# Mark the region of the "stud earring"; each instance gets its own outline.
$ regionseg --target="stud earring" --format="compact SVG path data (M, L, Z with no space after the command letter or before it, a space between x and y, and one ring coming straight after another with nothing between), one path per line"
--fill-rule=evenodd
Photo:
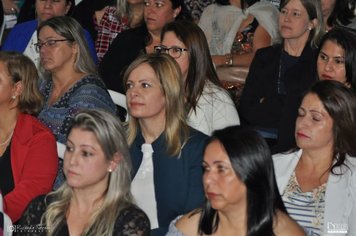
M108 172L110 172L111 174L112 171L111 167L110 169L109 167Z
M309 25L308 30L311 31L312 29L311 25L310 27Z
M16 99L16 95L14 95L11 97L14 101Z

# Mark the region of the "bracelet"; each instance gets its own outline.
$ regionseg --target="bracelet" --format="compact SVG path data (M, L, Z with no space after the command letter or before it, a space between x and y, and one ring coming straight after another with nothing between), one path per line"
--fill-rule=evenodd
M226 54L225 55L225 65L228 66L232 66L233 64L233 55L230 53Z

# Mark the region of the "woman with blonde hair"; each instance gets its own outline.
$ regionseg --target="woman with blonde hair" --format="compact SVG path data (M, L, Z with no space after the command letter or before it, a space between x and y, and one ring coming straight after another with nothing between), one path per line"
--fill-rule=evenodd
M131 162L124 132L119 120L111 114L104 111L87 110L76 114L68 136L64 158L64 172L66 176L66 182L56 191L36 199L31 203L20 222L24 225L42 225L41 229L48 235L149 235L149 221L144 213L132 203L130 189L130 180Z
M49 129L48 129L32 115L37 115L43 104L43 98L38 90L38 77L37 70L33 62L27 57L19 53L2 51L0 53L0 171L0 191L4 197L4 211L11 218L12 222L16 223L31 200L40 195L50 192L57 172L58 161L55 138Z
M133 166L133 172L132 193L138 205L148 214L151 224L151 235L165 235L168 229L169 222L179 215L184 214L195 208L199 207L203 202L204 198L201 178L202 174L201 164L204 146L207 136L189 127L186 123L186 114L184 104L184 94L180 69L174 59L165 54L149 54L138 57L128 68L124 76L124 80L127 88L126 94L128 110L131 117L128 127L128 138Z

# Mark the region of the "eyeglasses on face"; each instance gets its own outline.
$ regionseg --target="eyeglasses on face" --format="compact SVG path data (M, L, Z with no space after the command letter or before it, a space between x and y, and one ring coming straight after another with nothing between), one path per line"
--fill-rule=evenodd
M50 48L55 46L58 43L56 42L60 42L69 41L69 39L50 39L44 42L39 42L35 44L34 45L37 52L41 51L40 50L43 46L48 47Z
M184 48L182 48L174 46L169 48L162 45L161 45L153 47L156 54L160 54L164 53L167 54L176 59L181 57L183 51L188 51L188 49Z

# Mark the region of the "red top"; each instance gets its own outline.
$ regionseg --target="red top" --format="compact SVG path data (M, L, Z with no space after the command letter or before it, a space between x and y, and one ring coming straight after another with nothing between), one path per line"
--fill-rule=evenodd
M57 173L58 163L58 157L56 147L56 142L55 138L49 129L47 128L34 117L24 114L19 114L11 143L11 164L15 188L4 197L5 212L9 215L13 223L20 219L27 205L37 196L48 193L52 190L52 186Z

